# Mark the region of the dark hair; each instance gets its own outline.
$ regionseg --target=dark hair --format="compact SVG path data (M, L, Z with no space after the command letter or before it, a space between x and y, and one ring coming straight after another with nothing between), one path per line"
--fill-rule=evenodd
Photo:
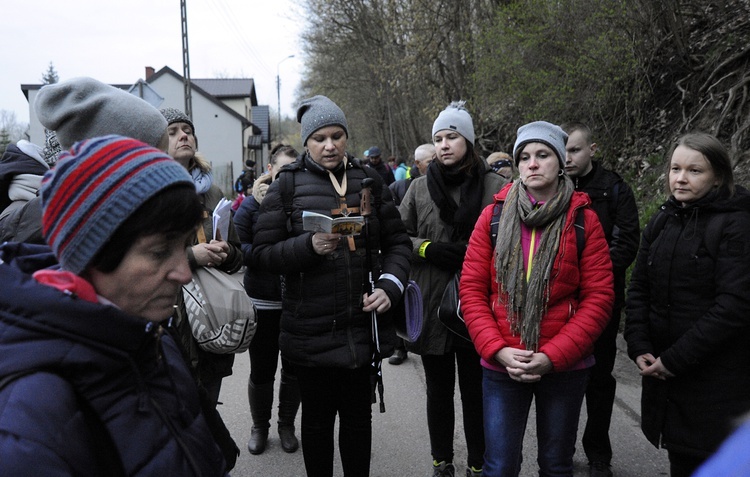
M711 166L719 182L718 188L721 195L726 197L730 197L734 195L735 190L732 166L727 149L716 137L710 134L701 132L692 132L680 136L671 147L667 156L666 167L667 179L666 183L667 193L671 194L668 177L671 167L671 159L677 147L682 146L698 152L704 156Z
M252 187L254 180L254 171L250 169L247 169L242 171L238 177L235 182L234 187L235 192L240 193L246 193L248 189Z
M122 223L93 259L90 266L104 273L112 272L118 267L137 238L154 234L175 235L182 234L195 229L202 219L203 209L194 186L180 184L164 190L148 200L135 211L126 221Z
M285 155L292 158L296 159L299 154L292 146L281 143L275 146L270 152L270 158L269 160L271 165L275 165L279 157Z
M462 160L460 164L459 169L462 173L470 174L472 170L476 164L481 164L484 168L486 163L479 155L475 148L473 143L464 138L467 148L466 155L464 156L466 160Z

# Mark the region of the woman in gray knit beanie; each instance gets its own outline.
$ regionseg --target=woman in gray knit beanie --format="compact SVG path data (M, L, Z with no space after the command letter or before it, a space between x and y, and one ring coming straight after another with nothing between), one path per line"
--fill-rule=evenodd
M308 138L316 131L324 127L331 126L340 126L348 139L348 130L346 118L343 112L335 103L325 96L318 95L302 101L297 111L297 120L301 125L301 138L303 143L306 147Z
M467 453L466 476L481 476L485 446L482 426L481 369L478 356L468 339L452 334L437 316L444 291L462 266L467 243L481 210L492 201L493 196L507 181L493 172L478 155L474 147L475 136L472 119L462 100L452 103L437 116L432 128L432 139L437 157L429 164L425 176L414 179L398 208L413 243L412 279L418 283L425 301L423 333L416 343L407 343L407 349L422 356L427 386L427 418L432 456L431 472L436 476L454 476L453 416L455 376L459 375Z
M69 149L75 142L89 138L111 134L116 134L137 139L162 150L166 148L166 134L167 122L157 109L142 99L125 91L88 77L80 77L42 87L36 97L34 108L41 124L46 128L55 132L62 149Z
M370 470L371 442L371 368L393 352L396 335L392 321L381 316L400 300L408 280L411 243L388 191L375 171L364 166L346 152L348 133L346 118L340 108L326 96L316 96L302 101L297 113L305 149L295 162L281 168L261 204L252 245L253 263L259 270L283 275L284 290L278 342L282 357L294 365L302 403L302 446L307 474L322 477L333 476L334 429L336 417L340 420L338 441L344 475L367 476ZM350 217L369 224L362 232L339 233L309 226L304 216L310 212L332 217ZM379 347L375 347L372 330L376 325ZM369 193L371 201L360 200Z
M566 134L555 124L538 121L519 127L513 154L521 177L502 189L495 197L495 206L486 208L478 220L467 250L459 290L466 325L481 359L483 370L484 427L487 444L484 466L484 477L519 475L526 421L532 400L536 401L537 427L546 431L538 433L538 453L539 475L573 475L573 463L579 416L593 358L593 344L608 322L614 298L612 266L602 228L586 194L574 191L572 182L564 173ZM496 241L489 233L498 219Z

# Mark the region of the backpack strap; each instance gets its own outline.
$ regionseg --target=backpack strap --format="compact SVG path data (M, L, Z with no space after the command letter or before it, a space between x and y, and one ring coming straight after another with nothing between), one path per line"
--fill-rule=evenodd
M647 231L648 235L648 239L652 244L657 237L658 237L667 221L668 215L665 211L663 206L659 208L659 209L649 222L644 230L644 235Z
M279 183L279 189L281 197L283 209L286 215L287 232L291 234L292 230L291 217L293 208L292 206L295 184L295 171L298 169L290 167L286 169L289 166L285 166L280 170L276 179Z
M0 379L0 391L13 382L27 376L41 372L53 374L68 382L73 390L85 424L92 431L94 447L93 453L96 458L98 469L104 471L103 475L118 477L126 474L121 458L109 431L92 406L65 377L53 371L44 369L30 369L18 371L4 376Z
M490 237L493 251L496 245L498 232L500 217L505 202L499 202L494 205L490 223Z
M292 212L292 205L294 189L295 179L293 171L280 171L278 178L283 208L287 216L290 216Z
M575 222L574 225L576 236L577 254L579 262L585 245L585 232L584 221L585 217L583 212L583 208L579 208L576 212ZM490 237L493 250L496 246L500 217L505 202L499 202L494 205L490 225Z
M578 261L580 261L585 244L584 208L579 208L576 212L574 226L576 237L577 253Z

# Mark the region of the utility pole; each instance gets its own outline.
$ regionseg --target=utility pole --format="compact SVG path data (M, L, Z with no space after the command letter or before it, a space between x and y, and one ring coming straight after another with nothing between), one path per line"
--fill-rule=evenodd
M192 120L192 98L189 59L187 23L186 4L186 0L180 0L181 14L182 36L183 73L184 99L185 104L184 109L185 114Z
M280 99L280 79L279 68L281 64L286 60L294 57L296 55L289 55L277 63L277 74L276 78L277 88L277 102L278 122L277 126L278 130L276 135L277 139L278 139L281 128L281 122Z

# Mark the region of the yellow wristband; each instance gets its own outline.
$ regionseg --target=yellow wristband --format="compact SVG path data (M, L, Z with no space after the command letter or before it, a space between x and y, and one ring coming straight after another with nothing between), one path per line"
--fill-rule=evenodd
M422 258L426 258L425 255L425 251L427 247L431 242L429 241L424 241L420 246L418 250L418 255Z

